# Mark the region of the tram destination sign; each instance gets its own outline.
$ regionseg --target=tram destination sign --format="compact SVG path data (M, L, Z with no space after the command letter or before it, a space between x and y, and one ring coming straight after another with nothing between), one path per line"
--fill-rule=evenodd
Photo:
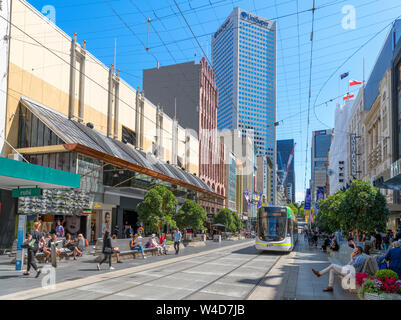
M42 194L42 189L40 188L19 188L17 189L13 189L12 192L12 197L17 198L22 197L26 197L41 196Z

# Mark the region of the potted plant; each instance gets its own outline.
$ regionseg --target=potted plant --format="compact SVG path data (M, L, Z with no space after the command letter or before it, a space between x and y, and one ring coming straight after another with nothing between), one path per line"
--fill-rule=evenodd
M368 277L362 274L356 275L356 281L360 287L359 290L359 298L367 300L401 300L401 282L395 272L391 270L386 269L384 270L380 270L376 273L374 277Z

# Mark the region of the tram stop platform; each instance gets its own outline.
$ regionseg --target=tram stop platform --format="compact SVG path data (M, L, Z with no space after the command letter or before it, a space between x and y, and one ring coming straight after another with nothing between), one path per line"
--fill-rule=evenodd
M359 300L357 294L352 294L342 288L339 277L336 277L333 292L322 292L328 285L328 274L322 276L318 278L313 274L312 269L321 270L330 265L329 258L329 254L322 251L320 240L317 247L309 247L308 242L301 236L294 251L281 257L277 263L254 291L248 299L251 300Z

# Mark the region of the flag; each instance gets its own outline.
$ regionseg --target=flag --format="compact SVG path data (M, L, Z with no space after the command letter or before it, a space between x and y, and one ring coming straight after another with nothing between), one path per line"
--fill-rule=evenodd
M341 80L348 76L349 74L349 72L345 72L347 73L344 73L340 75L341 79Z
M348 99L354 98L354 94L351 93L351 94L344 95L343 99L344 101Z
M362 85L363 83L363 81L351 80L349 82L350 87L351 86L358 85Z

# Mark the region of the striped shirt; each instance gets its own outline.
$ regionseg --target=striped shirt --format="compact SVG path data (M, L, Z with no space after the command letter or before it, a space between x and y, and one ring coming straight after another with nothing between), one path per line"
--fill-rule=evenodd
M354 257L353 258L348 264L349 265L353 266L355 268L355 272L358 273L362 271L364 264L366 259L361 254Z

